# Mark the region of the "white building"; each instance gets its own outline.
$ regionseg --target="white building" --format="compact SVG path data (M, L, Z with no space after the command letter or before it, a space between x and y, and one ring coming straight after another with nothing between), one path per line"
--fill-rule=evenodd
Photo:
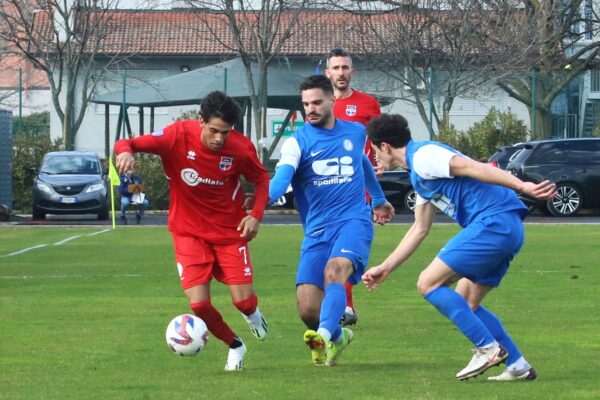
M189 10L116 10L107 31L109 35L99 51L109 57L116 54L128 56L127 85L144 84L150 81L235 57L235 53L225 48L214 40L210 33L198 34L200 25L195 13ZM340 14L307 11L302 14L303 18L311 21L314 34L309 32L304 36L296 35L286 42L282 52L283 56L277 62L286 65L297 74L311 75L321 61L321 71L324 67L324 57L332 47L343 47L352 54L357 53L356 38L344 31L345 17ZM528 109L523 105L513 100L503 91L487 87L469 98L457 98L450 114L451 123L459 130L465 130L484 117L492 106L504 112L509 109L525 122L529 120ZM105 106L92 104L87 110L85 118L77 135L75 145L78 150L96 151L102 156L111 149L115 138L118 107L111 107L108 114L110 131L108 136L105 132ZM355 57L355 67L357 71L353 84L355 88L376 95L383 92L390 96L389 84ZM384 112L399 113L407 117L411 124L411 129L416 139L425 139L429 138L428 129L413 104L402 101L397 101L382 108ZM179 106L155 110L154 127L160 127L169 124L190 106ZM140 119L136 108L129 108L131 131L136 135L149 131L151 122L149 114ZM269 110L267 118L267 131L270 138L274 133L273 127L278 127L288 111L282 110ZM113 91L122 88L121 74L116 70L99 91ZM55 113L51 113L51 133L53 137L62 137L62 126ZM223 40L230 40L229 29L226 24L212 26ZM440 110L442 98L433 98L435 105Z

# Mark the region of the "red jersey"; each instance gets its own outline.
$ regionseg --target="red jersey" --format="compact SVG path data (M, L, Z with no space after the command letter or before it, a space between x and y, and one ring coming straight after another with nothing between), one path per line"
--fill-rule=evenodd
M115 143L114 149L117 154L125 152L135 153L140 152L156 154L160 156L170 186L169 229L174 235L197 236L209 242L224 244L243 241L237 228L240 222L248 214L242 208L244 196L240 175L255 186L256 199L251 215L259 220L262 219L268 198L269 174L258 159L255 148L251 141L237 131L231 130L223 147L218 153L211 150L202 143L201 138L202 127L199 120L193 121L178 121L152 134L121 140Z
M333 112L335 117L347 121L358 122L366 126L371 119L381 114L380 106L378 102L374 97L362 92L352 89L352 93L349 97L342 99L336 99L334 105ZM364 151L373 165L376 165L374 152L372 150L371 145L371 141L367 139Z

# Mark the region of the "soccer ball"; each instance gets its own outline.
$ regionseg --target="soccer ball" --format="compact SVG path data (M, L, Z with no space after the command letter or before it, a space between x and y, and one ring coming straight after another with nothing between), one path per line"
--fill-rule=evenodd
M169 348L174 352L182 356L190 356L198 354L206 345L208 338L208 330L204 321L198 317L188 314L183 314L174 318L168 325L166 331L166 341Z

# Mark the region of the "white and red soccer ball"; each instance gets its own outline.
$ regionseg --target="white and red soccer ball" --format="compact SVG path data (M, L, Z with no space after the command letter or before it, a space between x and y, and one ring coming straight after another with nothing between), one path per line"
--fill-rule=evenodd
M183 314L174 318L167 327L166 332L166 341L169 348L174 352L182 356L190 356L198 354L206 345L209 333L205 322L201 319L193 315L187 314Z

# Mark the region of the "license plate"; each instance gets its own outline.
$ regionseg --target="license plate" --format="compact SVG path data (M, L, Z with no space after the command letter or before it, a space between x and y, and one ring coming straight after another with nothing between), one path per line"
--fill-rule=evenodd
M76 197L63 197L60 199L61 203L72 204L72 203L76 203L77 201Z

